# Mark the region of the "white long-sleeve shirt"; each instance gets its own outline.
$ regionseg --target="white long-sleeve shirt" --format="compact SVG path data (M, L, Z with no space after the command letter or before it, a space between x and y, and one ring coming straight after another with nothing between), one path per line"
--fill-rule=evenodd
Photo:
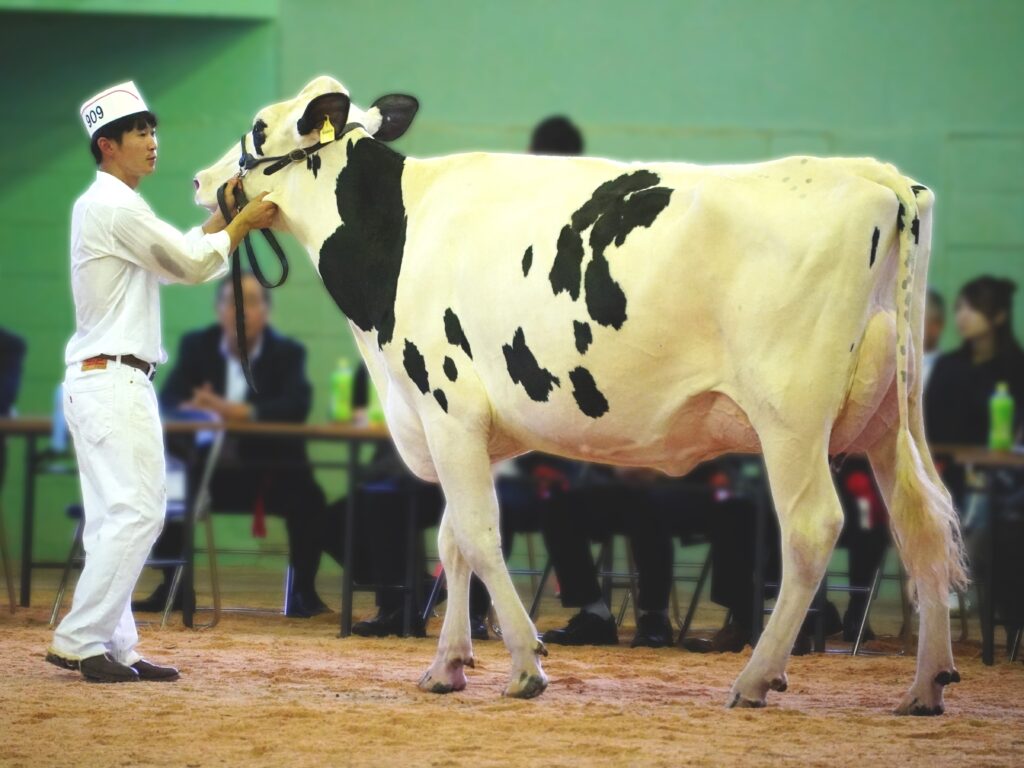
M161 344L159 283L202 283L222 276L227 273L230 239L226 231L207 235L198 226L184 234L157 218L143 198L119 179L99 170L95 181L74 204L71 225L71 283L75 307L76 331L66 347L65 362L69 365L100 354L133 355L148 362L163 363L168 358Z

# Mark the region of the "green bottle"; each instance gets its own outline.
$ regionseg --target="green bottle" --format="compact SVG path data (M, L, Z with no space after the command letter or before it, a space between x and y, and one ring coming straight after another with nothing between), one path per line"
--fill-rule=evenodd
M989 449L996 451L1006 451L1012 449L1015 402L1009 392L1007 382L998 382L995 393L990 398L990 418Z
M380 425L385 423L384 410L376 389L371 380L369 383L369 402L367 415L369 424L374 425Z
M340 358L330 380L330 419L334 421L346 422L351 421L353 416L352 399L354 376L354 370L347 358Z

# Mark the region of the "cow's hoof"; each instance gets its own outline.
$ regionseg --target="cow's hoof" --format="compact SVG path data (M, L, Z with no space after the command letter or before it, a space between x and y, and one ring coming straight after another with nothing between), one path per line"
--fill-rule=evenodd
M784 672L783 674L771 680L769 684L770 689L777 692L785 692L788 687L788 680L787 676Z
M464 690L468 683L464 670L466 666L473 667L475 662L471 656L466 659L453 659L439 670L435 669L436 664L427 670L419 682L418 687L425 692L443 694Z
M935 683L943 687L947 685L961 682L961 678L957 669L939 672L934 679Z
M504 693L505 697L528 699L536 697L543 693L548 685L548 677L542 673L532 675L526 672L522 672L516 680L509 684Z
M549 655L546 647L543 642L538 639L534 647L534 651L535 655L540 656L546 657Z
M923 693L915 692L916 686L907 693L893 713L900 716L935 716L944 714L944 710L941 685L929 683L927 687L932 690Z
M766 701L763 699L750 699L737 692L734 691L726 708L762 708L766 706Z

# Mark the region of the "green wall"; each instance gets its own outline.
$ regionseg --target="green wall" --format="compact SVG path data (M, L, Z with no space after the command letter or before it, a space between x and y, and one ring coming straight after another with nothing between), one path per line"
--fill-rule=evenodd
M184 228L201 220L191 203L190 176L230 145L260 105L293 94L311 77L325 72L340 79L364 107L383 92L406 91L419 97L423 109L399 148L415 156L473 149L523 149L533 124L550 113L568 113L583 127L589 153L623 158L678 159L702 162L744 161L794 153L871 155L888 160L936 191L938 201L931 282L949 298L966 279L985 271L1012 277L1024 286L1024 98L1020 30L1024 28L1024 3L1007 0L859 0L673 0L625 3L611 0L479 0L359 2L281 0L275 21L271 2L256 9L267 21L0 13L0 57L27 75L21 80L3 76L0 97L39 122L0 149L5 176L0 188L0 323L28 336L32 347L20 411L44 413L61 372L60 355L72 327L66 265L68 209L93 172L75 108L91 92L122 77L134 77L161 117L161 169L141 190L158 212ZM275 295L275 324L309 345L311 375L317 388L314 420L326 414L326 383L335 357L353 352L346 327L299 250L293 247L293 279ZM165 344L172 352L182 331L210 320L209 288L169 288L164 291ZM18 492L10 480L4 494L9 529L16 526ZM1016 330L1024 338L1024 311L1017 311ZM40 548L51 548L53 536L42 535ZM198 14L204 5L193 1L185 6Z

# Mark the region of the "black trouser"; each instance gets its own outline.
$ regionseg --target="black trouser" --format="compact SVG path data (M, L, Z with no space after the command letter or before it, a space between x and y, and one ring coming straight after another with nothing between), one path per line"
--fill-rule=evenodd
M402 607L407 558L407 525L410 503L414 503L418 531L438 524L445 503L439 486L407 478L379 482L363 484L357 496L356 543L356 562L352 577L356 583L372 583L380 585L376 593L376 603L381 613L389 613ZM345 516L347 511L347 496L331 504L332 513L327 516L328 527L325 541L330 542L332 549L325 547L340 563L343 550ZM470 614L478 619L486 614L490 605L490 598L483 583L474 575L470 587ZM512 531L505 528L505 519L516 516L502 509L502 547L506 556L511 547ZM417 547L422 545L422 537L416 536ZM504 483L499 480L498 487L500 496Z
M543 516L542 527L545 544L558 578L562 606L579 608L602 599L597 569L590 551L590 541L607 541L612 534L621 533L629 538L638 575L638 609L644 611L662 611L667 609L671 590L673 558L673 516L682 512L668 483L662 488L622 482L608 482L575 489L552 497Z
M710 520L712 570L711 601L731 610L734 622L748 631L753 620L754 589L753 576L756 548L756 506L745 498L734 498L716 503ZM869 587L888 546L889 534L886 526L880 525L867 529L862 528L852 505L844 504L845 522L838 544L848 548L849 582L851 586ZM776 516L769 511L765 524L764 581L778 583L780 570L780 535ZM864 609L868 596L863 593L851 593L847 610L859 615ZM770 599L777 594L776 588L765 591L765 598Z
M289 539L289 560L294 572L293 591L300 593L313 593L321 554L326 511L325 497L308 466L299 466L293 469L255 470L240 468L226 468L215 471L210 481L211 509L221 511L252 511L260 499L267 514L284 518ZM176 558L183 552L184 533L182 524L171 524L166 526L153 548L154 556L162 558ZM166 569L165 580L169 580L173 569Z

